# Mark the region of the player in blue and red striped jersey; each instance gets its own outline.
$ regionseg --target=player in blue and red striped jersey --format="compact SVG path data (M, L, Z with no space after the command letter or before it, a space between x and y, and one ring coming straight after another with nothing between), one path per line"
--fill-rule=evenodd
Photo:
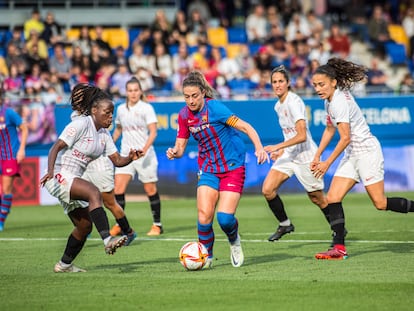
M212 263L214 238L213 223L216 206L217 208L217 220L221 228L226 235L230 244L232 266L238 267L243 264L244 258L238 228L238 223L235 214L243 189L245 177L245 146L239 131L247 134L254 146L258 164L269 161L269 157L264 149L257 133L251 125L236 116L221 102L214 98L214 91L200 72L194 70L184 79L182 87L186 106L179 111L177 137L174 147L168 149L166 154L169 159L182 158L191 134L198 143L198 162L199 166L197 192L198 224L198 239L208 249L209 255L208 261L205 267L210 268Z
M0 231L3 231L5 222L11 208L13 196L12 192L13 188L13 181L16 176L20 176L20 163L25 157L25 150L28 133L28 127L23 121L19 114L12 109L8 108L3 105L3 88L1 85L0 92L0 174L2 177L2 187L0 209ZM21 131L21 136L20 141L18 135L18 131Z

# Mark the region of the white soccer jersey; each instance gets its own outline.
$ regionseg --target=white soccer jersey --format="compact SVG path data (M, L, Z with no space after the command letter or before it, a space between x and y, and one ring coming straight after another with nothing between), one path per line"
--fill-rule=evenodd
M131 148L138 149L143 148L147 141L149 136L148 125L152 123L157 123L157 118L153 106L141 100L134 105L127 108L125 103L120 105L117 109L115 123L118 127L119 124L122 128L121 153L123 155L127 155ZM153 145L149 148L152 149Z
M338 124L342 122L350 124L351 141L345 150L345 154L349 156L369 152L375 150L378 146L378 141L372 134L359 106L357 105L353 96L349 91L343 91L336 89L331 101L325 100L325 109L327 113L327 124L331 124L337 128Z
M279 101L275 104L274 109L278 115L279 123L283 133L285 141L288 140L297 135L295 126L297 121L301 120L305 120L307 129L307 138L305 142L285 148L285 152L292 161L296 163L308 163L312 160L317 149L316 145L312 138L311 134L308 127L308 119L305 105L302 99L296 94L290 91L289 91L283 103Z
M67 148L62 150L60 156L57 157L55 165L55 172L67 172L76 176L81 177L89 163L102 155L110 155L116 153L117 149L108 130L103 128L97 131L91 116L80 117L76 118L66 126L59 138L67 144Z

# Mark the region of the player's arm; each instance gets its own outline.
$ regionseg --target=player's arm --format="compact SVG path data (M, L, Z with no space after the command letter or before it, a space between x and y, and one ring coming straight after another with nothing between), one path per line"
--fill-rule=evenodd
M175 143L174 147L170 148L167 149L166 154L167 158L171 160L175 158L179 158L183 156L185 150L188 142L188 139L182 138L177 138Z
M18 151L16 155L16 160L20 163L25 157L25 150L27 142L28 134L28 127L26 123L22 123L19 127L20 133L21 131L20 145Z
M112 135L112 138L115 143L118 140L122 133L122 126L119 124L117 124Z
M54 172L54 168L57 156L60 151L67 147L67 145L62 139L58 139L53 145L49 151L48 158L48 162L47 173L42 177L40 181L40 185L43 186L49 179L53 178Z
M145 155L147 151L151 146L152 146L157 136L157 123L151 123L147 125L149 131L149 135L144 147L143 148L142 150Z
M143 152L141 150L131 149L129 152L128 156L123 156L118 152L116 152L108 156L108 157L116 167L121 167L125 166L129 164L133 161L143 156Z
M225 123L244 133L249 137L253 144L255 148L255 154L257 158L257 162L260 164L264 163L265 161L269 162L269 157L267 153L264 149L258 134L254 128L248 123L237 117L233 115Z
M306 141L307 137L307 133L306 122L304 119L299 119L295 124L296 133L297 133L295 136L281 143L274 145L265 146L265 150L270 153L272 152L276 152L282 149L302 143Z

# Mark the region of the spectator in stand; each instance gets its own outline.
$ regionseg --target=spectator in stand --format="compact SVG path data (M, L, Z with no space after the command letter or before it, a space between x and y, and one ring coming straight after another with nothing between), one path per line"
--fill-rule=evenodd
M9 40L7 44L13 43L20 53L22 53L25 48L26 43L25 40L23 33L20 27L16 26L15 25L12 31L12 36L10 40Z
M6 76L7 77L9 74L9 69L7 65L6 61L3 56L0 55L0 82L2 82Z
M309 61L316 60L317 60L319 64L324 64L328 61L331 56L331 45L326 41L322 41L324 42L317 42L317 46L313 48L309 51L308 59Z
M209 58L210 58L208 49L208 45L204 43L198 45L197 50L192 55L192 67L202 72L208 69L209 67Z
M32 88L34 93L39 95L42 90L42 83L40 75L41 75L40 66L39 64L34 64L29 75L27 75L25 81L25 85L26 87L30 87Z
M59 43L54 46L54 54L49 60L50 72L56 74L61 82L65 92L70 92L70 88L69 81L71 74L71 67L72 65L70 59L65 55L64 48L63 44Z
M215 85L215 88L218 94L220 99L225 99L227 100L231 98L231 90L229 86L225 76L221 74L219 74L216 78L214 85Z
M18 72L23 75L27 72L28 68L28 66L26 58L18 49L13 42L9 42L8 46L7 47L7 52L5 60L7 67L10 68L11 64L16 64L18 68Z
M132 77L132 76L129 71L128 67L126 63L120 63L118 67L114 74L113 74L111 78L111 82L110 93L113 95L120 97L126 97L126 84Z
M185 12L181 10L178 10L175 14L175 18L173 23L171 32L170 39L171 44L179 44L183 42L186 42L186 38L189 30L187 23L187 18Z
M237 63L233 58L228 58L225 53L227 52L225 50L218 47L213 47L211 50L211 56L215 59L217 72L222 75L226 78L226 81L232 81L230 80L241 78L242 74L240 68Z
M414 53L414 8L412 7L408 7L406 11L402 20L402 25L406 34L409 39L409 50L407 51L407 55L411 58L413 57Z
M233 1L219 0L213 0L210 8L212 13L213 19L217 20L216 23L218 26L227 28L231 26L231 19L233 15L234 9L234 5Z
M173 71L171 56L167 53L164 44L158 44L155 48L154 55L150 55L149 60L150 58L150 68L155 85L155 87L159 88L163 88L166 84L172 75Z
M270 72L266 70L267 71L261 71L260 74L259 82L255 85L252 91L253 93L253 97L256 98L267 98L272 97L273 93L271 84L269 83L270 79Z
M259 78L263 71L270 73L273 67L273 60L270 49L266 46L261 46L255 56L255 66L257 70ZM254 82L258 82L260 78L259 79Z
M81 50L82 50L82 54L86 55L90 55L91 51L92 40L89 33L89 29L88 26L84 25L83 25L80 30L79 38L72 43L79 46L80 46Z
M155 53L155 49L158 44L160 44L164 45L165 50L167 51L169 45L167 41L165 41L162 30L156 29L152 31L151 42L150 46L151 54L153 54Z
M268 6L266 11L267 17L267 39L268 41L271 37L278 36L283 36L284 34L284 26L279 13L278 9L276 5L272 5Z
M330 28L330 33L328 38L327 39L330 45L331 53L332 53L334 57L338 57L344 59L348 59L351 49L351 41L347 34L341 31L339 24L332 24ZM327 60L322 63L321 61L321 65L322 64L326 63Z
M133 51L131 55L129 56L128 61L129 66L130 70L133 74L136 74L139 68L150 71L149 70L150 64L148 55L144 54L143 46L139 43L135 43L133 46L132 51Z
M367 23L368 23L367 19L366 8L367 4L364 5L360 0L351 0L351 2L347 5L346 10L346 15L348 18L350 34L355 39L365 43L369 42L368 28Z
M230 13L232 13L231 20L231 25L234 27L245 27L246 17L248 13L249 1L243 0L234 0L233 2L234 10Z
M115 66L126 65L126 66L129 72L129 68L128 59L126 55L126 52L123 46L119 45L121 46L116 47L114 55L110 58L112 58L112 62Z
M182 83L183 81L189 73L190 71L190 64L184 60L180 60L176 66L177 66L172 77L172 80L173 90L177 92L182 92Z
M401 94L413 94L414 92L414 80L411 74L412 73L407 72L403 77L399 84L398 89L398 93Z
M179 44L177 52L172 58L174 72L178 72L179 67L181 67L183 63L186 63L188 68L191 69L192 65L192 57L190 56L186 42L184 41Z
M6 75L6 77L3 83L3 87L5 94L5 98L6 98L11 101L11 104L16 103L24 93L24 83L23 76L19 75L18 69L16 64L12 63L10 67L10 75Z
M100 67L100 66L104 59L101 55L101 52L99 47L97 43L93 42L92 41L91 48L91 52L89 55L89 61L90 79L91 81L95 80L96 73L97 73Z
M63 42L64 36L62 31L62 27L60 25L55 19L55 17L53 13L49 11L48 13L47 11L46 17L44 23L44 29L42 33L41 32L41 37L46 43L49 47L50 47L59 42Z
M375 5L371 16L368 22L368 33L370 41L373 46L375 54L380 58L383 59L386 57L385 44L391 40L388 30L388 23L384 15L383 8L379 5Z
M251 43L264 43L266 39L267 33L267 20L265 14L265 7L261 4L256 4L253 8L252 12L247 16L245 26L247 34L248 41Z
M309 53L309 48L306 41L298 40L299 41L292 42L294 46L294 52L290 59L290 71L293 77L302 75L305 69L308 65Z
M93 40L99 47L99 48L101 51L102 52L106 51L106 54L112 55L112 50L109 44L103 37L104 32L104 28L100 25L96 25L95 28L95 39Z
M51 73L50 72L49 79L49 87L53 87L55 91L61 99L62 98L63 98L65 94L65 92L63 88L63 86L58 77L57 74Z
M273 62L275 67L282 65L289 67L290 65L289 60L290 54L289 56L288 50L286 46L287 44L285 39L284 36L276 36L278 37L273 37L269 43L272 49Z
M73 63L71 69L71 76L69 81L70 89L73 90L73 89L77 84L84 83L88 84L89 82L89 80L87 76L82 71L80 64L76 63Z
M301 41L305 40L310 37L311 33L311 29L309 24L305 16L298 12L295 12L293 15L286 28L286 40L289 41Z
M71 62L73 67L76 63L76 65L82 66L83 58L82 50L81 49L79 45L72 45Z
M255 62L254 58L250 55L250 52L248 44L242 44L241 43L239 52L235 58L235 60L240 70L243 79L254 80L254 76L256 73L256 69Z
M318 37L323 37L324 25L321 19L317 16L316 15L313 9L310 9L306 14L306 21L310 28L310 33Z
M211 18L211 9L209 5L206 1L202 0L192 0L194 1L190 1L190 2L186 9L188 15L192 15L193 11L197 11L200 16L201 19L205 21L209 21Z
M162 9L158 9L155 14L155 18L150 27L152 32L156 31L156 30L161 32L162 36L162 41L168 44L170 43L170 37L172 30L172 26L166 15L164 10Z
M188 45L192 46L202 44L207 44L208 40L207 39L207 29L208 25L206 20L202 18L202 17L199 10L195 9L191 11L190 12L188 22L188 30L187 41Z
M24 24L24 37L27 41L33 29L34 30L40 34L43 32L44 28L44 24L41 19L40 11L36 8L32 10L31 17L31 18L25 21Z
M26 60L28 67L28 72L32 69L34 64L36 64L40 66L41 73L42 72L44 72L49 71L49 67L48 58L41 57L39 54L39 45L37 44L32 44L30 49L27 50L26 59Z
M35 29L31 30L30 35L26 43L25 48L26 46L26 51L30 51L33 45L37 45L39 57L43 58L48 59L49 55L48 54L48 48L46 43L42 38L41 40L39 33Z
M372 92L381 92L379 93L387 92L391 92L392 90L391 88L387 86L388 77L385 73L379 66L379 58L374 56L371 60L371 64L369 68L368 67L367 78L367 85L368 89Z

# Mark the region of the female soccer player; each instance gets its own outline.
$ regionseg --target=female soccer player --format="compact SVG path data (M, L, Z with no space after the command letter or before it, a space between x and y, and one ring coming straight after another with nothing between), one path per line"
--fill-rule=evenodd
M2 178L2 191L0 205L0 231L4 231L4 224L12 206L13 194L12 195L14 177L20 176L20 164L25 157L25 150L28 134L28 128L19 115L13 109L5 107L3 104L4 90L2 84L0 87L0 174ZM21 131L21 137L19 142L18 131Z
M331 58L327 64L319 67L313 75L312 82L315 90L319 97L324 99L327 116L327 123L318 148L310 167L316 178L322 178L331 165L343 151L344 155L334 175L327 194L329 218L332 230L336 233L334 237L334 245L332 249L314 255L318 259L344 259L348 256L345 246L344 227L345 223L342 202L345 196L357 182L362 181L373 204L379 210L388 210L401 213L414 212L414 202L408 199L396 197L390 198L384 194L384 171L383 166L384 162L381 147L377 138L373 136L365 119L350 90L354 84L364 80L366 76L366 68L338 58ZM331 154L321 162L320 157L334 136L337 129L339 133L339 140Z
M126 103L120 105L117 110L115 122L116 126L112 137L115 143L122 134L121 147L121 154L126 155L131 148L139 148L143 153L143 157L122 168L116 168L115 173L115 197L123 209L125 209L125 194L128 184L138 172L138 178L143 184L144 190L149 199L153 220L153 224L147 235L152 236L156 236L163 233L163 229L161 221L161 204L156 182L158 181L158 162L153 143L157 135L157 118L153 107L147 102L139 81L134 77L126 83L127 96ZM119 234L119 226L115 225L111 231L111 235L115 235Z
M262 192L270 208L275 216L279 220L279 225L275 233L268 238L269 241L275 241L280 239L284 235L294 231L294 226L286 214L283 203L278 194L278 188L295 173L300 182L307 192L310 199L314 204L318 205L325 215L329 222L328 215L325 208L328 204L325 196L323 192L324 186L323 180L315 177L310 169L310 164L316 151L317 147L308 128L308 122L304 103L300 97L290 90L290 80L289 73L283 65L273 69L271 73L271 83L274 93L279 98L274 108L278 116L279 121L284 137L284 142L274 145L265 146L265 150L271 154L271 158L275 161L265 179L262 188Z
M190 133L198 143L199 152L198 159L199 166L197 192L198 224L198 237L200 242L205 245L209 253L208 261L205 266L210 268L212 264L214 237L213 222L216 205L218 210L217 219L220 226L226 235L230 244L231 262L234 267L240 267L243 263L244 257L238 232L238 223L235 214L243 189L245 177L245 150L243 141L238 131L246 133L254 145L257 162L261 164L270 159L264 149L257 133L251 125L235 116L226 106L219 101L214 99L213 90L199 71L192 71L184 80L182 86L186 106L181 109L178 118L178 131L174 147L168 149L166 153L168 159L181 158L186 148Z
M86 170L82 176L82 178L94 184L98 188L102 195L104 206L109 209L115 218L121 229L122 235L126 235L128 239L125 243L125 246L129 245L137 236L136 232L130 227L129 222L124 211L115 199L114 190L114 167L112 161L106 156L101 156L88 164ZM85 108L82 104L82 97L75 96L71 102L72 109L74 110L71 116L72 120L77 117L85 116ZM73 94L83 94L77 91L85 87L85 85L83 84L79 84L74 87Z
M86 116L77 118L66 126L59 138L49 151L47 173L40 179L40 184L46 187L50 194L58 198L75 227L68 239L64 253L61 259L54 267L54 272L82 272L86 271L71 264L83 247L88 235L92 231L92 221L104 242L106 254L112 254L127 241L127 236L111 237L109 233L109 223L102 205L102 197L98 188L91 183L81 178L89 162L104 154L108 156L115 166L124 166L141 156L139 151L131 149L128 156L124 157L119 154L107 129L112 123L114 106L108 95L96 87L85 85L71 94L71 101L76 101L83 105Z

